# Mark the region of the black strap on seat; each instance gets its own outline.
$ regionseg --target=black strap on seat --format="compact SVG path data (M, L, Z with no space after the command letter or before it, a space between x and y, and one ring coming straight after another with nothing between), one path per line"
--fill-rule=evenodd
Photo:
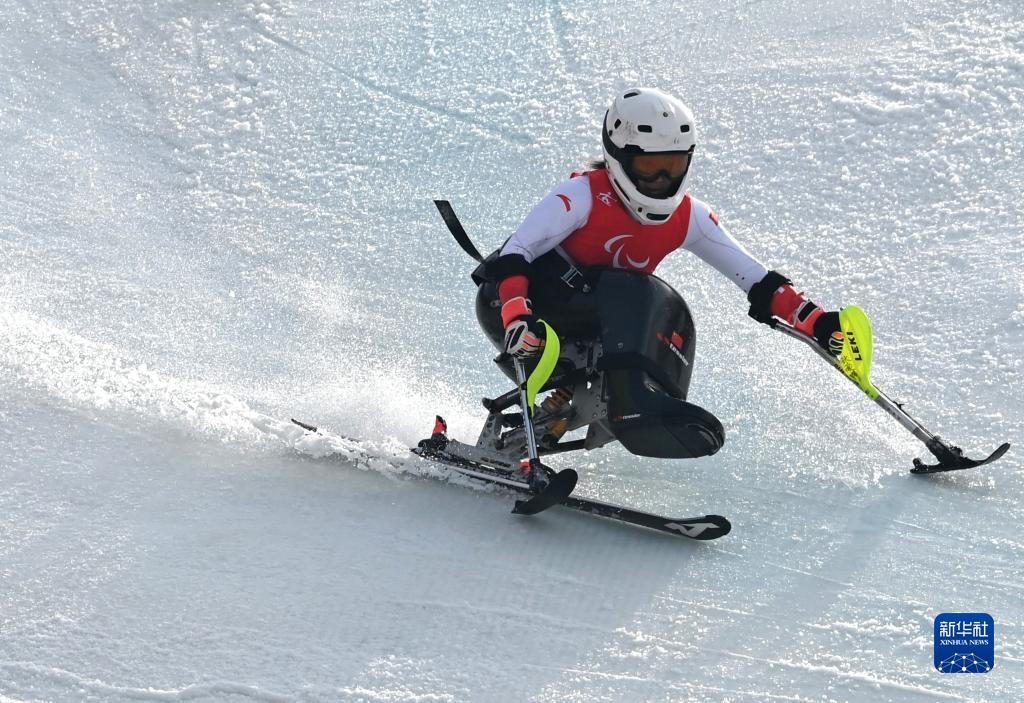
M449 201L445 200L433 200L434 203L452 235L463 250L478 262L483 262L483 257L475 247L469 237L455 213Z
M517 254L500 255L487 263L488 272L494 281L499 283L508 277L520 275L529 276L532 270L531 266L524 256Z
M553 282L559 281L570 289L584 293L590 293L595 285L600 267L587 267L581 270L560 247L556 247L534 260L533 265L534 270L541 276Z

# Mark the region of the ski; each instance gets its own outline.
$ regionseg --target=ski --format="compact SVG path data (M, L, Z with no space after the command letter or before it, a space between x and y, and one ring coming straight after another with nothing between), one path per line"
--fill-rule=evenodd
M731 530L731 523L725 517L718 515L706 515L697 517L679 518L668 517L631 508L575 496L569 496L546 507L560 506L588 514L665 533L673 536L704 541L726 536ZM533 495L529 484L524 480L517 479L509 472L499 470L459 458L431 452L420 447L411 450L422 458L442 464L465 476L504 487L525 495Z
M465 477L504 488L522 496L513 509L516 514L533 515L553 507L559 506L622 523L637 526L688 539L706 541L725 536L731 531L731 524L724 516L716 515L682 518L668 517L596 500L569 495L575 487L577 475L571 468L552 474L550 483L538 493L530 485L526 477L517 469L496 468L485 464L449 454L444 451L445 441L424 440L419 446L410 450L419 457L442 465ZM293 423L309 432L320 433L318 426L292 419Z
M926 465L919 459L915 458L913 462L914 467L909 471L913 474L929 474L973 468L993 462L999 459L1008 451L1010 444L1005 442L985 459L975 460L964 456L963 451L958 447L946 445L937 437L935 437L935 444L940 447L938 451L932 449L937 456L941 456L943 460L937 465Z

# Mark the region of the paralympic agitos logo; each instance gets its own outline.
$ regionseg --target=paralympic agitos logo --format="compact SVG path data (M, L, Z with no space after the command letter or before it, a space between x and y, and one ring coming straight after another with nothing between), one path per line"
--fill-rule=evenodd
M630 234L621 234L608 239L604 245L604 250L609 253L613 253L612 247L622 239L622 242L614 251L612 264L614 268L622 269L627 267L622 265L620 257L622 256L626 246L626 241L634 236ZM625 256L628 267L640 270L647 266L650 262L650 256L641 261L635 261L627 253Z

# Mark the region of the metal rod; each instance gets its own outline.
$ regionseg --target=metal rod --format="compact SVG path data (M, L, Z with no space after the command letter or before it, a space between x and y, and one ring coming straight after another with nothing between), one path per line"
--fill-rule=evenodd
M539 463L539 458L531 409L527 392L527 382L525 370L521 361L518 357L512 356L519 390L520 404L522 408L531 468L536 468Z

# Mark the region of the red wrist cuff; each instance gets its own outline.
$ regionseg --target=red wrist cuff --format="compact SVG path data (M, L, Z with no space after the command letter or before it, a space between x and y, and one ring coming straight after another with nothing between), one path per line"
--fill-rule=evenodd
M797 292L790 284L785 284L776 291L771 302L771 311L772 315L783 319L804 334L812 335L815 322L825 311L810 300L803 293Z
M807 299L805 296L797 292L790 284L784 284L777 289L772 298L770 310L772 315L788 322L792 323L795 312Z
M512 322L518 318L524 316L531 315L532 311L526 298L524 297L516 297L503 304L501 311L503 325L507 327Z
M500 301L504 304L517 297L526 298L528 294L529 280L526 275L514 275L506 278L499 283L498 290Z

